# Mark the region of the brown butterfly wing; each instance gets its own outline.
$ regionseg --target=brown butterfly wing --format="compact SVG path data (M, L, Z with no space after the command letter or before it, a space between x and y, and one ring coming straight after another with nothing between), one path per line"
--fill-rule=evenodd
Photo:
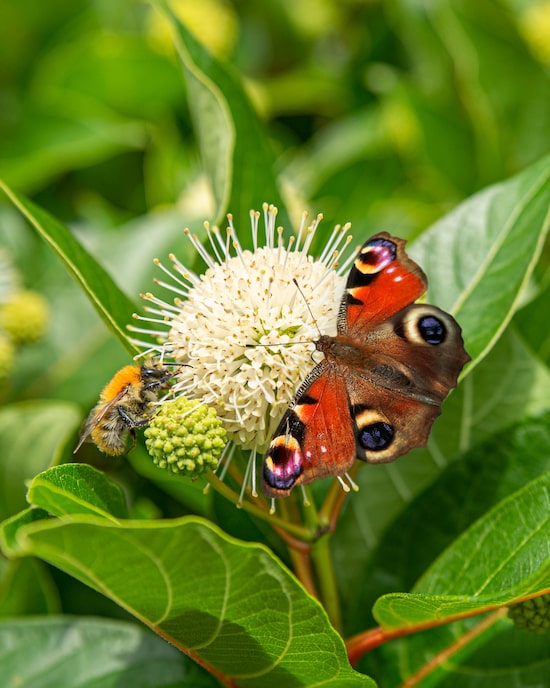
M343 366L346 373L346 387L350 402L350 414L354 421L357 444L357 457L371 463L383 463L392 461L413 448L426 446L431 426L441 411L441 404L451 389L456 386L459 373L470 357L464 350L460 327L449 314L433 306L414 304L399 313L391 319L369 333L363 351L364 366Z

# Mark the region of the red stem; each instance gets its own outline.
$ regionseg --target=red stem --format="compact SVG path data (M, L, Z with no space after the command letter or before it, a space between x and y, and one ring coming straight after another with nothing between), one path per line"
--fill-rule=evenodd
M436 655L403 683L399 688L413 688L419 684L422 680L428 676L440 666L451 658L455 654L465 647L479 635L502 618L506 616L508 608L504 607L489 615L473 628L459 638L453 643Z

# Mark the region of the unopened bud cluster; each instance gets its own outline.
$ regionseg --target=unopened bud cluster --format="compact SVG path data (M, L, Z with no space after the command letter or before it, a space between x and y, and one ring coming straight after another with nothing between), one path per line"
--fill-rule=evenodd
M145 431L147 449L156 465L171 472L185 474L194 477L216 468L226 443L226 432L214 409L198 402L187 400L184 396L162 403Z
M540 596L530 599L515 605L509 608L508 613L509 618L513 621L515 626L520 629L541 634L544 633L550 629L550 594Z

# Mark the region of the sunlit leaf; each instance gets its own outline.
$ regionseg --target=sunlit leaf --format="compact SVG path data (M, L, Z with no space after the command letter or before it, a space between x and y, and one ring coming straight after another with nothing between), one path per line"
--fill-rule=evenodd
M163 0L155 0L157 4L171 21L176 35L176 46L183 64L190 97L189 103L197 132L204 166L209 178L216 201L216 213L218 220L228 211L242 222L247 218L250 209L259 209L264 201L279 206L281 224L289 226L275 176L274 165L275 159L268 140L237 75L227 66L218 61L193 35Z
M9 556L38 556L97 590L136 616L216 675L234 678L240 686L288 685L290 681L307 685L313 678L335 688L372 685L368 678L355 673L348 664L342 639L331 627L323 608L310 597L267 548L234 540L208 522L196 517L157 521L123 521L119 523L83 514L83 503L88 495L96 503L91 488L99 480L93 473L71 468L68 480L62 480L63 466L54 481L39 480L40 490L33 489L34 506L48 508L54 498L70 508L73 491L76 515L34 520L32 509L4 524L3 548ZM67 495L60 500L59 489L66 489Z
M136 306L120 289L109 275L83 247L66 227L43 209L14 191L0 180L0 187L8 197L39 233L63 262L67 270L86 294L106 324L131 354L136 354L136 349L128 340L126 326Z
M471 527L445 551L420 579L411 594L389 594L379 599L374 608L374 615L385 628L418 625L465 615L508 604L525 596L550 591L550 542L548 536L550 529L550 471L531 482L525 487L504 500Z
M467 200L425 232L415 244L411 253L429 276L429 301L452 312L463 329L466 347L473 360L470 370L490 351L509 322L518 306L518 302L542 250L550 225L550 158L546 157L513 178L484 190Z

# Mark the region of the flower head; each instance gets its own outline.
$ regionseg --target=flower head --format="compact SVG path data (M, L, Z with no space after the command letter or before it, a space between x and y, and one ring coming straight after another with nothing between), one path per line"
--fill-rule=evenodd
M313 342L320 333L335 334L339 305L345 281L335 269L340 246L349 244L351 237L346 237L349 225L335 228L320 258L314 259L308 252L322 216L308 226L305 213L297 236L285 242L282 228L276 228L277 208L263 204L265 242L260 241L260 213L251 211L252 250L242 248L230 215L225 240L218 229L204 223L211 248L209 252L186 230L188 236L206 264L206 271L199 277L171 254L172 270L155 261L170 278L170 282L156 282L177 295L172 304L150 294L142 295L151 305L145 308L153 317L134 317L154 323L154 328L130 328L135 331L156 337L156 343L138 341L140 345L182 366L176 375L173 393L195 399L215 408L223 423L229 439L242 448L263 451L297 388L312 367Z

